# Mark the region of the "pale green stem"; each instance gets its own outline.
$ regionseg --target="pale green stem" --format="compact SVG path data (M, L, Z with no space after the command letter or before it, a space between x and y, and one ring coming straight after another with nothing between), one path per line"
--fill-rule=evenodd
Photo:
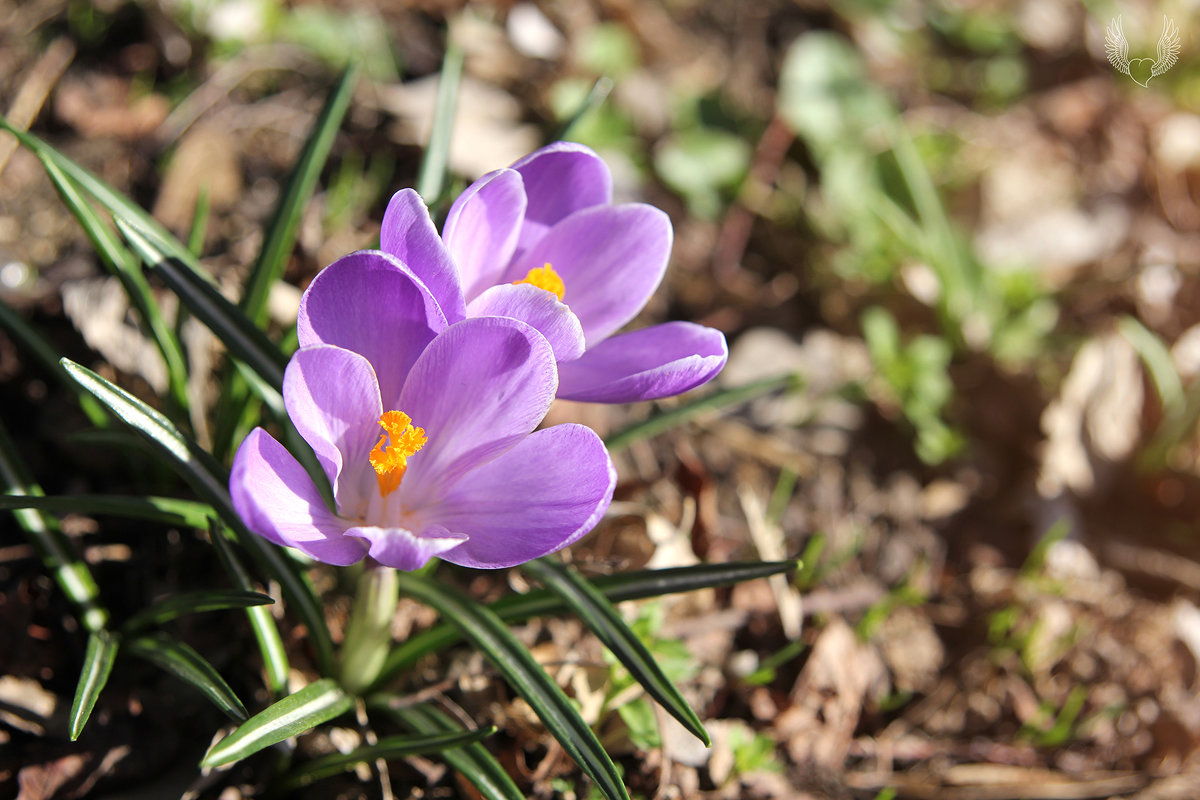
M376 565L369 565L358 581L358 592L353 606L341 655L341 684L348 694L358 694L367 688L379 675L391 645L390 627L399 599L397 575L394 569Z

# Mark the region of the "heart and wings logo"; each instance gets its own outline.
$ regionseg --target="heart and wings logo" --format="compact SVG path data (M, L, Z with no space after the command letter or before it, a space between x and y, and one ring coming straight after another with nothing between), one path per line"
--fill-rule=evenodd
M1163 30L1157 45L1157 58L1128 58L1129 45L1123 30L1120 14L1111 23L1106 32L1106 49L1109 61L1116 70L1131 77L1139 85L1147 87L1150 80L1166 72L1174 66L1178 59L1180 48L1180 37L1178 29L1170 19L1164 16L1163 21Z

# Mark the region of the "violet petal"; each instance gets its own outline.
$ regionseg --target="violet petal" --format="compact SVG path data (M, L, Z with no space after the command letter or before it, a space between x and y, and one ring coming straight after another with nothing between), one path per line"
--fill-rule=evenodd
M468 532L469 540L442 555L443 559L459 565L482 568L509 567L556 551L580 539L597 524L610 504L617 474L600 438L590 429L582 425L564 424L537 431L503 455L471 471L455 484L429 516L450 530Z
M468 302L488 287L499 282L515 251L526 208L526 196L521 175L510 169L502 169L484 176L467 188L452 204L443 228L443 241L457 269L464 296Z
M453 534L443 528L433 528L418 535L404 528L385 528L370 526L360 526L348 530L346 534L369 542L369 556L382 565L405 571L411 571L421 568L433 557L459 545L467 538L464 534Z
M342 566L357 562L366 554L367 548L360 540L346 537L347 523L326 508L317 488L304 469L288 451L261 428L256 428L244 439L235 456L230 481L230 491L233 505L251 531L277 544L293 547L322 562Z
M393 407L412 364L437 333L446 327L445 319L433 296L396 258L380 251L358 251L341 258L318 273L302 296L297 323L298 344L303 348L319 344L330 344L361 354L369 361L377 376L385 408Z
M589 208L576 212L556 225L525 255L509 269L506 280L521 280L530 269L549 263L561 277L565 287L563 300L580 319L589 347L622 327L640 311L659 284L667 267L672 241L672 228L668 217L660 210L644 203Z
M446 249L419 194L414 189L403 189L393 195L384 214L380 235L380 249L398 258L427 286L450 322L458 321L465 315L462 289L454 263Z
M529 284L500 284L489 288L466 306L470 317L496 316L519 319L533 326L549 341L558 360L574 359L583 354L585 346L582 326L577 316L550 292Z
M591 347L577 360L559 363L560 384L558 396L564 399L589 402L624 403L661 398L679 394L701 385L717 375L724 366L728 353L725 337L719 330L679 320L613 336Z
M462 473L506 451L534 429L545 416L557 388L557 376L552 349L543 336L526 323L507 318L481 317L467 319L449 327L432 342L414 365L401 396L399 409L411 417L414 425L424 428L429 439L422 450L408 459L408 469L400 489L405 504L416 509L433 500Z
M584 208L611 203L612 179L607 166L597 154L586 146L570 142L559 141L546 146L514 163L512 168L520 174L523 180L528 203L518 245L517 257L538 240L554 225L572 213Z

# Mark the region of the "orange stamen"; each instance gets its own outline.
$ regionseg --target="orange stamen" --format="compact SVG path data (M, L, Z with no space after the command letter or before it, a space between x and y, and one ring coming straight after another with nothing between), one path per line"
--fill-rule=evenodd
M369 460L376 473L381 496L385 497L398 488L407 468L407 457L412 456L422 448L427 440L424 429L412 425L411 417L394 409L381 415L379 423L386 433L381 435L376 447L369 454Z
M563 299L565 292L565 284L556 271L552 267L548 261L543 267L537 267L530 269L525 278L514 282L514 284L530 284L536 287L550 292L556 296L559 301Z

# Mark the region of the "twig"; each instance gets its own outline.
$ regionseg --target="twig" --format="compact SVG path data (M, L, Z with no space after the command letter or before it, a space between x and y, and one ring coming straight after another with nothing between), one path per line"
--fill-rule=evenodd
M40 111L51 91L73 59L76 51L73 42L64 36L52 42L33 67L29 75L22 84L6 115L10 125L22 130L28 129ZM18 145L17 139L9 133L0 134L0 175L2 175L7 162Z

